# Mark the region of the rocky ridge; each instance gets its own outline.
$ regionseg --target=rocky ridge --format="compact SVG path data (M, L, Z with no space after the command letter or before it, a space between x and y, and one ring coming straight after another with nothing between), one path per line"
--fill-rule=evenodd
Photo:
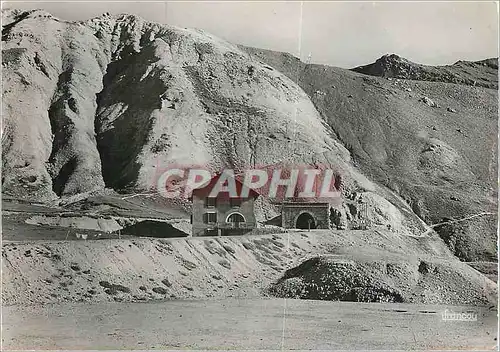
M459 61L451 65L441 66L430 66L418 64L410 61L395 54L387 54L378 59L373 64L355 67L352 71L374 76L425 81L433 81L485 87L486 88L498 89L498 58L491 58L475 62L467 61Z

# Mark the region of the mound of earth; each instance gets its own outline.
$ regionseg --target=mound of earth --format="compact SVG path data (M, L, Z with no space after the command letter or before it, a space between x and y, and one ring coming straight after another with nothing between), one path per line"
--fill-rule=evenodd
M434 81L484 87L489 88L498 89L498 58L491 58L475 62L465 61L459 61L451 65L434 67L418 64L410 61L395 54L388 54L383 56L371 64L357 67L352 69L352 71L374 76L405 79L425 81Z
M439 75L431 82L419 76L402 76L406 79L374 77L356 72L328 66L304 63L289 54L244 47L255 58L275 68L300 85L309 96L318 111L334 132L336 137L350 152L356 167L372 180L387 187L404 199L411 207L413 212L430 225L453 221L445 227L435 227L458 257L466 261L491 261L497 258L497 176L498 90L485 87L497 87L498 68L493 59L471 65L462 63L451 66L457 70L464 64L475 81L482 82L482 77L491 83L473 87L461 81L453 83ZM398 57L386 57L381 61L390 64L414 67L413 63ZM442 68L425 67L441 73ZM483 214L477 217L470 217L477 214Z
M412 303L482 305L497 304L497 293L495 283L467 265L458 261L428 259L422 260L393 256L389 258L362 258L350 256L324 256L315 257L305 261L297 267L290 269L275 283L270 286L269 293L277 297L323 300L333 300L363 302L401 302Z

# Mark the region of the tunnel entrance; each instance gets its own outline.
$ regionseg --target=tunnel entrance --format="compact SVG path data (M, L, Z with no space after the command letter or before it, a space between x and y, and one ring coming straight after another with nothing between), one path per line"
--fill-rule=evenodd
M294 226L298 229L316 229L317 224L316 223L314 218L311 214L307 213L303 213L297 218L296 222L296 226Z

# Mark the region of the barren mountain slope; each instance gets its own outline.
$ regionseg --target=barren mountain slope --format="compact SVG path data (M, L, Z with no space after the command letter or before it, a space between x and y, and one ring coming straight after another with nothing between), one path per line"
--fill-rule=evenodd
M127 187L151 188L162 166L171 163L209 165L213 170L227 165L239 168L255 164L269 164L285 160L327 161L330 156L341 169L349 159L348 151L330 138L328 129L303 91L281 74L252 60L238 48L200 31L182 29L146 22L135 16L101 17L78 23L63 22L41 11L3 14L17 19L4 27L4 126L3 144L4 192L26 197L36 190L47 199L91 190L105 185L120 189Z
M151 23L131 15L110 16L106 14L90 20L76 23L61 21L42 11L6 11L2 12L7 24L3 28L3 63L4 85L3 178L2 183L4 195L25 199L45 201L105 188L134 191L155 189L158 178L165 166L174 164L207 166L213 171L226 167L242 169L256 165L270 165L283 162L290 164L327 165L343 175L343 194L350 197L353 192L372 191L387 197L397 208L405 211L403 227L419 234L426 229L403 201L393 194L371 183L352 166L348 150L334 138L334 132L322 118L305 92L283 74L257 60L238 47L204 32Z
M288 54L250 48L245 48L250 53L284 73L296 82L308 93L319 112L335 132L338 138L349 150L360 170L373 179L387 186L404 198L412 207L414 212L429 224L434 224L451 219L459 219L476 214L487 213L462 222L436 227L449 246L459 257L469 261L496 259L497 120L498 96L496 90L452 83L376 78L337 68L319 65L308 65Z

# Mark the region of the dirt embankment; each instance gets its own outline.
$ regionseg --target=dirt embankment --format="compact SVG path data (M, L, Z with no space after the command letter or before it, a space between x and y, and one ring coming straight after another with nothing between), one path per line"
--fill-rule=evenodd
M317 246L306 237L298 235L295 241L298 246L285 250L286 245L284 237L262 236L247 239L241 238L138 239L128 240L96 240L64 242L47 241L28 243L13 242L5 244L3 250L3 282L4 304L28 304L33 303L85 301L89 302L104 301L139 301L159 299L224 297L233 296L255 297L260 295L260 290L283 271L288 261L305 253L304 248L312 249Z
M114 240L7 242L2 249L3 263L3 302L7 305L58 302L138 301L187 298L256 297L266 295L269 285L279 279L286 271L317 255L341 254L350 257L364 248L364 252L377 257L382 263L385 256L397 261L403 254L424 260L433 257L457 263L442 241L434 237L408 237L381 230L369 231L341 231L317 230L309 232L291 232L287 234L238 237L204 238L150 239L143 238ZM394 281L397 289L403 282Z

